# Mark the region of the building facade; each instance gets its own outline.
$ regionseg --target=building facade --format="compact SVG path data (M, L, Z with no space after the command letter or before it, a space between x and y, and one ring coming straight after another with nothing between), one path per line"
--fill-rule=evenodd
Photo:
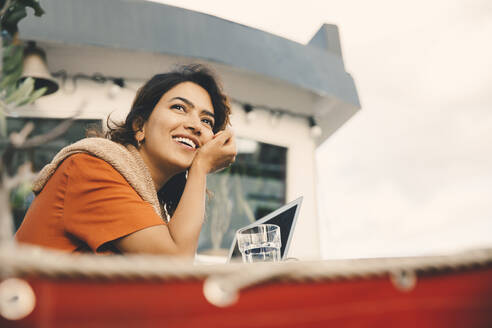
M204 63L217 72L232 103L232 126L238 139L238 159L232 168L209 177L208 186L214 195L207 204L207 220L200 239L199 252L206 254L222 254L230 246L235 229L300 196L305 196L288 256L311 260L320 256L319 217L317 211L315 149L361 108L353 80L345 70L337 27L324 24L310 42L304 45L252 28L208 15L170 6L145 1L97 0L44 0L41 4L47 13L40 18L31 17L20 24L20 38L26 41L35 41L46 53L48 65L60 85L59 91L18 110L17 117L8 118L12 127L27 119L35 121L39 130L77 113L78 123L64 140L54 142L36 151L34 163L41 166L58 149L82 136L85 124L104 124L109 114L114 122L123 119L128 111L137 88L154 74L167 71L180 64ZM313 122L321 128L321 135L313 136Z

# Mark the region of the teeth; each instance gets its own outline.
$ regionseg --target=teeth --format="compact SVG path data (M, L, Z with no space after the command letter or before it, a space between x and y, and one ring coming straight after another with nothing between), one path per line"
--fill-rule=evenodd
M187 138L183 137L174 137L174 139L180 142L182 142L193 148L197 148L196 147L195 143L191 140Z

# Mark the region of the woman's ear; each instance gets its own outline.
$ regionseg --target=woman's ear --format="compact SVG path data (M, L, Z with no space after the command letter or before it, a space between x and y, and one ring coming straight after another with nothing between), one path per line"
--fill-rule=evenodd
M143 130L144 126L144 121L142 117L139 116L135 118L132 123L132 128L134 132L141 131Z
M144 141L145 137L145 130L144 121L141 117L137 117L133 122L132 124L132 128L135 133L135 136L134 136L136 140L139 145Z

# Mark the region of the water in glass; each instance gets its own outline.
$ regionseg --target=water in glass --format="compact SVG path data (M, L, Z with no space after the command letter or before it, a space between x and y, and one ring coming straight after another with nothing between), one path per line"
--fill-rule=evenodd
M268 224L264 224L249 228L240 229L237 234L238 245L242 254L243 262L249 263L256 262L275 262L280 261L281 257L280 250L281 246L280 229L277 225Z

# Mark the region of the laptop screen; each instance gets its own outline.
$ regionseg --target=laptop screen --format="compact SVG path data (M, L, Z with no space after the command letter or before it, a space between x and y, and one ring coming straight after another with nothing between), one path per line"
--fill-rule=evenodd
M269 218L267 217L271 215L269 215L263 219L258 220L257 222L251 225L252 226L258 224L274 224L280 226L281 242L281 259L284 259L289 246L291 231L295 224L296 214L297 210L300 205L298 201L295 205ZM234 239L234 249L230 258L231 261L235 261L240 260L242 256L238 247L236 236Z

